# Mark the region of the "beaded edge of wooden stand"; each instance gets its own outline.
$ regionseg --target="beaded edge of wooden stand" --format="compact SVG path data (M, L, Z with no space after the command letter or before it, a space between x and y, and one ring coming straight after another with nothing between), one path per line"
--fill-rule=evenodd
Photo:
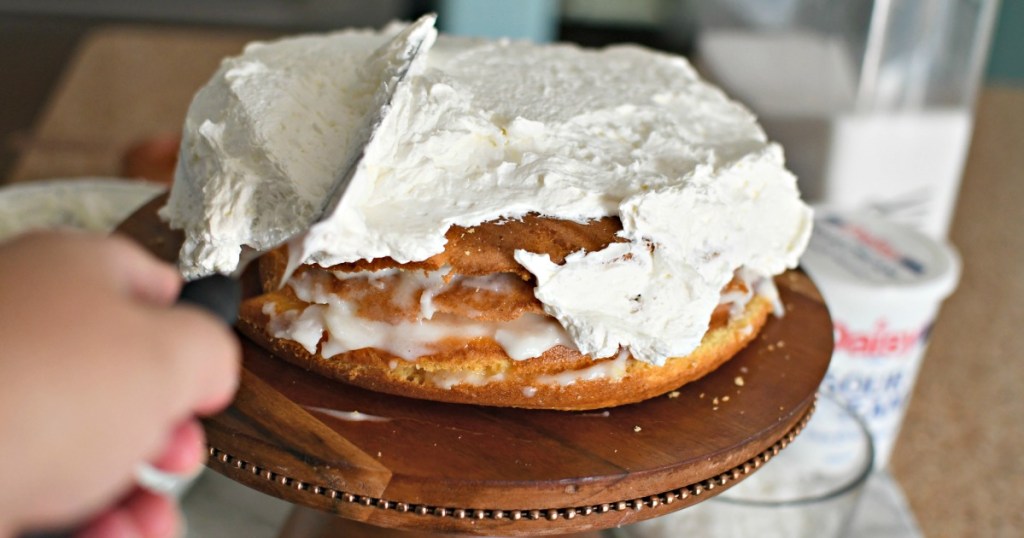
M426 516L484 520L545 520L571 519L614 511L639 510L656 507L697 496L743 478L761 467L789 445L806 426L815 411L816 403L812 403L804 416L780 439L766 449L745 462L713 477L668 491L639 498L595 505L542 509L502 510L445 507L401 502L350 493L292 478L261 467L236 457L212 446L207 447L211 462L246 471L267 481L289 487L308 494L368 507Z

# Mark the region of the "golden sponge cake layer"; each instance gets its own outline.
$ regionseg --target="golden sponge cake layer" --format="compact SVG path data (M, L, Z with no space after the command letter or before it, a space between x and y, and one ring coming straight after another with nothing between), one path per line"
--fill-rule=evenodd
M408 361L374 348L354 350L327 358L311 353L294 341L270 336L266 329L272 318L264 312L265 304L272 302L278 311L306 306L302 301L287 302L287 294L268 294L243 303L240 329L248 336L280 358L327 377L379 392L409 397L456 403L540 409L583 410L615 406L641 401L664 393L702 377L717 368L755 338L773 308L769 300L758 296L750 301L742 314L709 331L698 348L688 356L670 359L662 366L655 366L626 357L594 360L564 346L556 346L539 357L518 361L510 358L493 339L452 340L441 343L435 353ZM596 369L602 369L603 377L595 377Z
M756 336L772 309L771 301L755 295L738 314L725 305L718 307L700 347L686 357L671 358L661 367L634 360L624 352L618 357L596 360L558 344L537 357L516 361L491 337L462 338L450 337L432 344L426 354L407 360L371 346L324 357L320 352L329 335L325 329L313 353L293 340L275 337L271 328L274 317L289 312L299 313L309 306L288 286L277 289L287 262L286 251L273 251L259 262L265 293L243 303L239 325L245 334L281 358L332 379L390 394L455 403L549 409L582 410L627 404L659 395L702 377L724 363ZM544 314L541 303L534 297L532 276L514 261L512 253L521 248L550 255L558 263L575 250L598 250L618 240L619 220L608 218L582 224L528 215L525 219L485 223L475 227L450 229L445 251L423 262L402 265L386 259L327 267L301 266L294 276L354 306L356 314L363 319L393 323L417 320L420 313L420 295L410 296L401 278L435 270L446 282L430 299L435 315L451 320L502 322L514 320L525 314ZM458 278L499 278L502 285L491 287L460 286ZM748 291L745 284L737 278L722 291Z

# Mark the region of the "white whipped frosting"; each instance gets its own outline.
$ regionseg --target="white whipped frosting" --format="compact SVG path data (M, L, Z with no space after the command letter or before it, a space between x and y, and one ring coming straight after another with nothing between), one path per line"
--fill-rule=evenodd
M520 250L515 258L538 278L537 296L567 330L580 350L595 357L611 357L622 347L639 359L655 363L691 352L706 331L721 290L740 266L770 276L795 265L809 238L812 213L799 199L794 177L785 169L781 149L768 141L751 113L697 76L685 59L628 45L592 50L572 46L466 40L440 36L395 90L394 97L337 212L307 235L307 261L326 265L388 256L402 262L422 260L444 250L446 229L535 213L579 221L612 215L621 217L627 243L614 244L599 252L573 254L559 267L545 257ZM380 99L374 92L384 75L369 68L371 55L402 29L396 25L381 32L349 31L249 46L241 56L226 60L189 109L172 199L162 214L188 237L181 253L182 271L189 276L234 270L241 244L264 249L305 228L330 182L357 150L350 142Z

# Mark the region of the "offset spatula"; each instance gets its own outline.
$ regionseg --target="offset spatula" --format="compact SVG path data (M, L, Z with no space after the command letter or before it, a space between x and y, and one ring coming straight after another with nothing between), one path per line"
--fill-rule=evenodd
M242 293L240 278L247 266L265 252L284 244L289 244L289 267L281 281L282 286L306 255L305 241L310 231L318 224L331 218L339 208L342 200L365 155L366 150L391 107L396 89L406 77L413 63L429 45L435 35L433 28L437 15L428 14L411 24L371 55L370 62L381 62L383 66L381 84L376 100L376 109L366 116L365 122L355 133L357 149L330 186L317 212L306 228L265 250L243 247L238 266L232 275L213 275L188 282L183 287L177 302L199 305L232 326L237 319ZM160 492L173 491L185 477L164 473L144 463L136 474L139 484Z
M238 279L250 262L266 252L284 244L290 244L290 260L288 269L282 279L282 285L302 260L305 240L311 228L332 216L338 208L365 155L366 149L373 139L385 116L389 112L396 89L408 73L414 61L422 52L425 44L432 38L436 15L428 14L411 24L375 52L370 61L384 60L385 68L378 96L378 105L375 111L367 115L366 122L356 133L358 150L354 153L330 186L317 213L304 229L269 248L260 250L244 247L236 270L231 276L216 274L185 283L178 301L200 306L215 314L229 324L235 324L242 293Z
M371 61L383 61L383 71L376 110L366 116L366 122L356 133L358 151L354 153L330 186L318 211L307 227L276 245L261 251L244 246L236 271L231 275L216 274L187 282L183 287L177 302L197 305L216 315L231 326L237 319L242 294L239 278L249 264L265 252L289 243L291 251L304 252L305 239L311 228L332 216L338 208L365 155L366 150L391 107L396 88L406 77L414 61L429 45L435 34L433 30L436 15L428 14L411 24L371 55ZM139 485L158 493L172 492L183 482L192 478L163 472L143 463L136 471L136 479ZM66 530L23 534L21 538L53 538L74 536L76 530ZM290 268L281 281L286 281L294 267Z

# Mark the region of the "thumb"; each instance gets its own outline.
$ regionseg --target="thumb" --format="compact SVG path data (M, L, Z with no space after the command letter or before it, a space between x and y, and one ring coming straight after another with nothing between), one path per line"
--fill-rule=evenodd
M160 260L133 242L121 236L113 235L108 243L110 260L114 263L115 270L119 273L120 281L129 295L142 302L162 306L172 305L179 293L182 285L182 279L176 268Z

